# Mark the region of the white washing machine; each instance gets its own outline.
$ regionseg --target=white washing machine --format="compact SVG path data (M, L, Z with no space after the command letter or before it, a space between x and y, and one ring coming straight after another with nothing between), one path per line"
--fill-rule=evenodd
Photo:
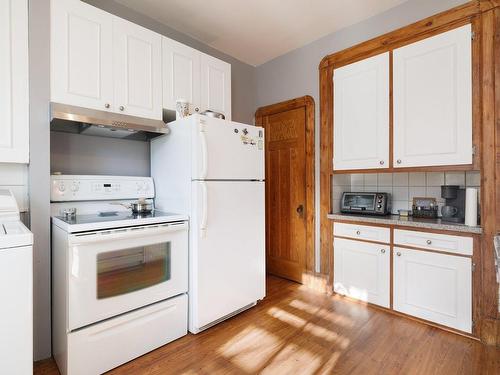
M0 189L0 336L0 363L2 367L1 372L7 374L33 374L33 368L33 271L32 250L33 238L32 233L21 223L17 201L10 190Z

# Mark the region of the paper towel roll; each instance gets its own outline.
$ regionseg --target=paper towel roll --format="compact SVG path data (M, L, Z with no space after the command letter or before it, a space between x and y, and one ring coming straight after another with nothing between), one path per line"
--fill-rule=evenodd
M465 217L465 225L470 226L477 226L477 219L478 197L478 192L476 188L466 188Z

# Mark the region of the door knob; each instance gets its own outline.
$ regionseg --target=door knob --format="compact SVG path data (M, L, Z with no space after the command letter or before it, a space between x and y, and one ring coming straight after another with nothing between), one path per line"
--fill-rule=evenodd
M106 103L105 106L105 108L109 109L110 108L110 104L108 103Z
M302 216L304 209L303 205L302 204L300 205L296 208L296 212L300 215Z
M124 111L125 107L124 109L124 106L120 106L119 109L120 111Z

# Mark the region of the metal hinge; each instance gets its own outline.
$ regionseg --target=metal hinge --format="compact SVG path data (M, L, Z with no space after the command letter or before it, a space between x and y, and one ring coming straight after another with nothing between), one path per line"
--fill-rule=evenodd
M477 147L478 146L474 145L472 147L472 155L475 156L477 151Z
M473 328L476 324L475 320L474 322L473 320L471 324L472 326Z
M476 271L475 270L476 264L474 263L472 263L471 268L472 272Z
M475 31L472 30L471 33L471 39L474 40L476 35Z

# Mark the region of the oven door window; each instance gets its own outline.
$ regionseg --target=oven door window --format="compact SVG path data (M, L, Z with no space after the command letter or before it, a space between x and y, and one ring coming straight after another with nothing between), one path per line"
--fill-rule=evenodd
M349 208L357 210L363 210L361 211L367 210L371 211L374 210L375 204L375 198L373 194L358 194L354 195L347 195L344 205Z
M171 244L169 242L140 247L131 248L97 254L97 298L102 299L122 295L163 283L171 278Z

